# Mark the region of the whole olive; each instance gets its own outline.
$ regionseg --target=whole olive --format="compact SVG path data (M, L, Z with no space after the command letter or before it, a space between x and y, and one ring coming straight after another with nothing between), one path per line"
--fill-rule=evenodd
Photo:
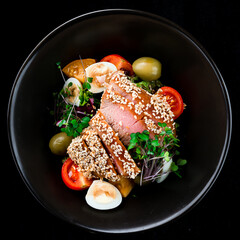
M68 136L67 135L65 132L60 132L52 137L49 143L49 147L52 153L56 155L62 155L62 156L66 154L67 147L68 147L72 140L72 137Z
M146 81L153 81L159 79L161 75L161 71L162 67L161 63L157 59L150 57L141 57L133 62L132 66L135 73L135 74L143 80Z

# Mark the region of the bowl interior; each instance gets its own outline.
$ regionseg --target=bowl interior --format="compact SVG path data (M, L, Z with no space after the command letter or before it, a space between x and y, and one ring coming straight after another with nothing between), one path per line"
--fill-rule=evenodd
M16 163L23 178L34 195L49 211L70 222L93 230L109 232L128 232L141 230L160 225L180 215L196 203L207 191L213 182L221 168L226 152L229 135L230 107L222 79L216 68L197 43L184 33L181 29L164 19L145 13L117 10L119 11L101 11L79 17L66 23L47 36L35 49L24 64L17 77L10 101L9 114L9 136ZM49 138L56 132L49 110L53 105L52 93L61 89L63 81L55 63L61 61L62 66L80 57L100 59L105 56L114 53L118 53L130 61L142 56L149 56L157 58L162 62L163 68L162 83L176 88L182 95L187 108L177 122L180 123L180 133L183 157L187 159L188 163L183 172L183 178L179 179L173 174L164 183L134 190L134 196L127 197L119 208L109 211L98 211L91 208L85 203L85 192L75 192L66 188L61 179L61 160L52 155L48 147Z

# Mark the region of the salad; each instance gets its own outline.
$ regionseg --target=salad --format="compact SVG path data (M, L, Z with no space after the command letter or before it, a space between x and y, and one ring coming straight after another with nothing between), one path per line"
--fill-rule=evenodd
M91 207L102 210L113 209L121 204L122 198L126 198L135 186L141 186L160 183L166 179L169 173L173 172L181 178L180 172L181 168L187 161L179 157L179 140L176 133L177 125L175 121L184 111L185 105L179 92L171 87L163 85L161 81L162 64L157 59L150 57L142 57L135 60L132 64L120 55L113 54L103 57L100 61L90 58L83 59L81 58L71 62L62 68L59 61L57 65L64 82L60 91L53 93L55 101L54 108L51 112L54 117L54 123L59 132L50 139L49 146L52 153L63 157L63 163L61 173L62 179L67 187L76 191L86 191L86 202Z

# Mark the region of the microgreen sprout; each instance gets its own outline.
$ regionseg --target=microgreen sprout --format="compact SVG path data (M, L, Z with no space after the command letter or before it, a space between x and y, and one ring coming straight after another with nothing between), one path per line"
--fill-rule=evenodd
M157 90L163 86L163 85L160 80L150 81L143 81L137 76L133 76L135 77L128 77L130 81L136 84L136 86L141 88L147 91L152 94L156 93Z
M160 134L155 136L153 139L150 136L149 132L145 130L141 133L137 132L131 134L131 139L128 148L134 160L138 162L141 166L140 186L143 182L154 181L158 181L164 175L171 171L176 173L180 178L179 167L184 165L188 162L184 159L179 159L176 163L172 160L174 155L179 155L179 151L175 150L179 145L179 139L175 137L171 128L167 127L167 123L157 123L162 129ZM170 166L166 169L166 166Z
M79 95L75 97L73 104L69 104L65 99L72 96L72 92L68 89L74 84L71 82L68 83L67 87L63 88L57 93L53 93L55 100L55 104L53 112L52 110L52 114L55 118L55 124L60 128L62 132L66 132L67 135L75 137L80 135L83 129L87 127L91 117L95 114L97 107L95 107L99 105L99 100L94 98L93 94L88 90L91 89L92 78L86 76L86 75L81 56L79 56L84 70L85 80L86 80L79 89ZM56 63L58 69L59 69L61 74L64 81L66 81L61 68L61 61ZM74 105L79 99L79 106Z
M61 62L57 62L56 64L58 69L59 69L63 80L64 80L65 83L66 81L66 80L63 74L61 66Z

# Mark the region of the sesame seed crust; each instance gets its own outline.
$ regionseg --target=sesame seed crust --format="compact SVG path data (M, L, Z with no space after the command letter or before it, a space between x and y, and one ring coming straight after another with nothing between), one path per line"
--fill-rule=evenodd
M143 89L136 86L136 84L129 81L126 75L122 71L118 71L113 74L110 80L105 93L106 94L106 98L116 104L125 104L124 110L134 111L134 119L139 121L140 120L144 120L147 130L156 134L156 132L160 132L161 130L157 123L162 122L167 123L168 127L175 131L174 124L174 115L168 102L166 97L161 94L156 94L152 95L148 92ZM161 89L159 89L157 93L161 93ZM151 124L149 123L152 119Z
M95 162L95 170L98 175L103 177L111 181L116 181L120 180L119 177L116 172L108 155L101 142L101 140L97 134L97 132L92 129L90 128L92 127L88 127L84 132L83 137L87 145L91 152L91 154Z
M158 122L164 122L169 123L173 122L174 115L168 102L165 96L158 94L151 95L151 94L143 89L136 86L136 84L129 81L126 75L121 71L117 71L112 75L108 85L108 89L112 90L112 95L114 94L113 90L116 90L120 95L129 100L128 106L132 105L132 108L135 104L135 112L140 115L144 111L146 116L146 112L151 115L151 118L156 118ZM161 89L157 90L160 93Z
M90 152L87 146L82 137L83 136L79 136L75 138L74 138L69 146L68 145L67 152L69 156L79 168L79 169L83 174L86 177L90 179L94 177L93 172L95 170L94 165L94 160L92 156L91 157Z
M172 130L173 128L172 124L173 120L171 117L173 115L169 109L169 105L166 101L162 103L162 98L157 96L153 96L150 100L151 103L145 104L140 101L136 104L135 104L115 91L110 89L106 89L102 97L102 105L103 107L106 101L110 102L119 106L119 119L117 125L121 127L130 134L131 132L131 128L132 127L128 128L128 123L123 120L125 119L121 117L122 115L120 111L124 111L128 112L129 119L132 119L131 123L142 121L145 127L144 128L149 131L152 136L160 133L163 129L156 123L161 122L167 122L169 126ZM161 103L160 108L158 105L159 100ZM118 131L117 127L113 130ZM167 106L166 109L161 106Z
M162 119L163 122L168 123L173 122L174 120L174 115L172 111L171 112L171 107L167 101L166 96L158 94L156 94L151 97L151 104L153 107L152 113L154 113L157 119Z
M84 130L81 136L74 138L72 142L69 146L67 150L70 158L78 165L79 169L86 177L91 178L98 177L105 178L109 180L114 182L120 179L118 174L117 174L109 157L101 143L101 141L96 132L89 127Z
M89 123L92 128L96 130L102 140L105 144L105 146L109 152L113 160L113 162L115 166L118 171L122 176L134 179L138 174L140 171L136 164L128 152L125 147L119 139L117 135L106 121L104 116L99 109L98 111L94 117L93 117Z

